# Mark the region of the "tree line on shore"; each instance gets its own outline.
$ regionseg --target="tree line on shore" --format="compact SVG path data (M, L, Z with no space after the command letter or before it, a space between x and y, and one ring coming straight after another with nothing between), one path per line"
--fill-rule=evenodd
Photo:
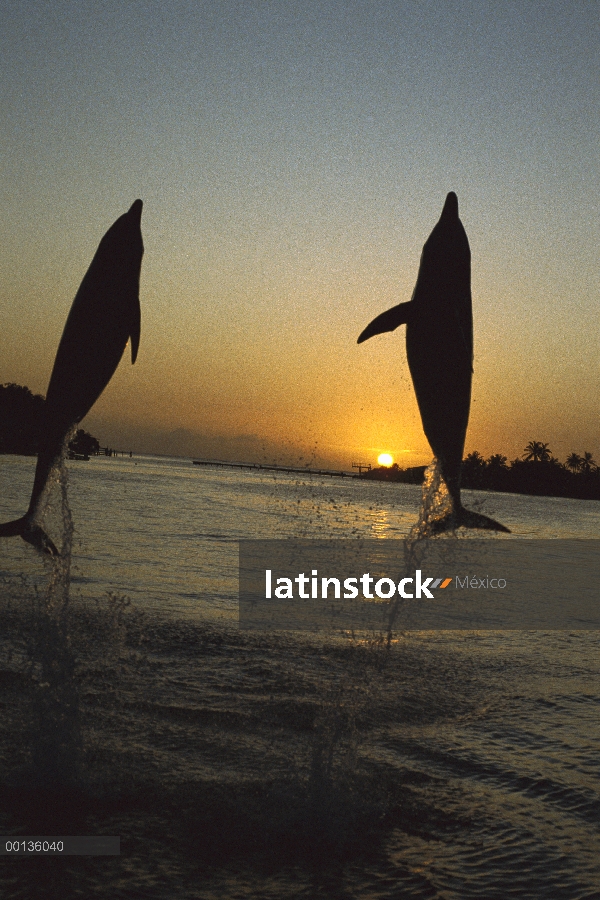
M27 387L11 383L0 385L0 454L36 455L39 449L40 431L45 400L42 395L32 393ZM99 441L83 429L79 429L69 444L69 451L79 455L87 456L98 452L100 448Z
M506 457L496 453L486 460L476 451L469 454L463 462L462 486L468 488L586 499L600 499L600 469L594 460L591 452L585 452L581 455L572 451L563 463L553 456L548 444L538 441L530 441L521 456L509 463Z
M506 456L498 453L486 459L477 451L470 453L463 461L461 488L499 491L537 495L567 497L581 499L600 499L600 468L589 451L582 455L572 452L563 463L553 456L548 444L530 440L521 457L509 462ZM395 463L392 467L381 467L362 474L363 478L408 483L422 483L425 466L415 467L403 470Z

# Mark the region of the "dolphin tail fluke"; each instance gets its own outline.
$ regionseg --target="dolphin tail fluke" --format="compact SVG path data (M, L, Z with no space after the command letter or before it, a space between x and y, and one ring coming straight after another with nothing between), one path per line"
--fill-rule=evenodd
M426 533L430 535L443 533L449 531L462 527L473 529L493 530L505 533L511 533L509 529L495 520L482 514L476 513L461 506L457 511L452 511L441 517L430 522L427 527Z
M412 300L395 306L376 317L363 331L356 342L360 344L371 337L381 333L390 332L394 330L402 324L406 324L412 309Z
M52 556L57 556L61 555L53 542L39 525L30 522L21 535L23 539L40 551Z
M476 513L461 506L458 515L458 525L474 529L493 530L506 533L511 533L509 529L495 520L482 514Z
M53 556L58 556L59 552L53 542L39 525L31 522L30 518L26 515L18 519L0 525L0 537L20 536L26 541L40 551Z
M6 523L0 524L0 537L10 537L19 535L22 536L27 524L27 517L25 516L18 519Z

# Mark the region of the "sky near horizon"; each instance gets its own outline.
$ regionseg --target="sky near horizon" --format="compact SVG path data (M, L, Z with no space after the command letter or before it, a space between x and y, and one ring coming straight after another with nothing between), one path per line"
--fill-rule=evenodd
M475 349L473 400L465 450L518 456L530 440L546 441L557 456L589 450L600 459L598 138L600 5L594 2L476 0L336 2L328 0L150 2L5 0L0 38L3 215L0 224L0 383L15 382L45 394L60 335L74 295L104 232L140 196L145 249L141 285L142 329L138 360L132 368L127 353L109 386L83 424L103 442L130 447L243 459L294 459L345 466L390 451L401 466L426 463L432 457L422 428L406 360L403 328L356 346L356 337L374 315L411 297L423 244L439 217L447 192L454 189L471 246Z

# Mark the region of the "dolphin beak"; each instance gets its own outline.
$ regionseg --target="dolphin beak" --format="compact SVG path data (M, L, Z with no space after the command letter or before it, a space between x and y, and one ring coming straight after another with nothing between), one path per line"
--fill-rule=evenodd
M142 200L138 199L132 204L129 210L128 214L137 225L141 225L141 216L142 212L143 204Z
M449 192L446 198L445 204L442 213L442 217L454 218L458 218L459 214L458 207L458 201L456 193L452 192Z

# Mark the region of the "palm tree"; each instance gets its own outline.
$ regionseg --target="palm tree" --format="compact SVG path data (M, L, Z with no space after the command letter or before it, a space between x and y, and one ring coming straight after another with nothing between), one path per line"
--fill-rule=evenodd
M482 455L478 451L470 452L463 461L463 470L472 475L479 473L486 468L486 462Z
M468 462L472 465L478 467L485 465L485 461L482 455L477 451L473 451L466 456L465 462Z
M566 461L566 465L571 471L575 473L580 471L583 461L581 457L577 453L573 452L568 456Z
M537 441L530 441L525 449L523 454L525 461L546 462L550 460L551 456L551 451L548 446L548 444Z
M486 484L494 489L498 488L500 485L504 484L506 475L508 472L507 461L507 457L499 453L490 456L486 463L485 478Z
M591 453L589 452L584 452L583 457L581 460L580 469L584 475L589 475L592 469L592 467L596 467L596 464Z
M473 451L467 455L462 464L462 474L466 485L476 486L480 485L482 476L486 468L486 462L482 455L477 451Z

